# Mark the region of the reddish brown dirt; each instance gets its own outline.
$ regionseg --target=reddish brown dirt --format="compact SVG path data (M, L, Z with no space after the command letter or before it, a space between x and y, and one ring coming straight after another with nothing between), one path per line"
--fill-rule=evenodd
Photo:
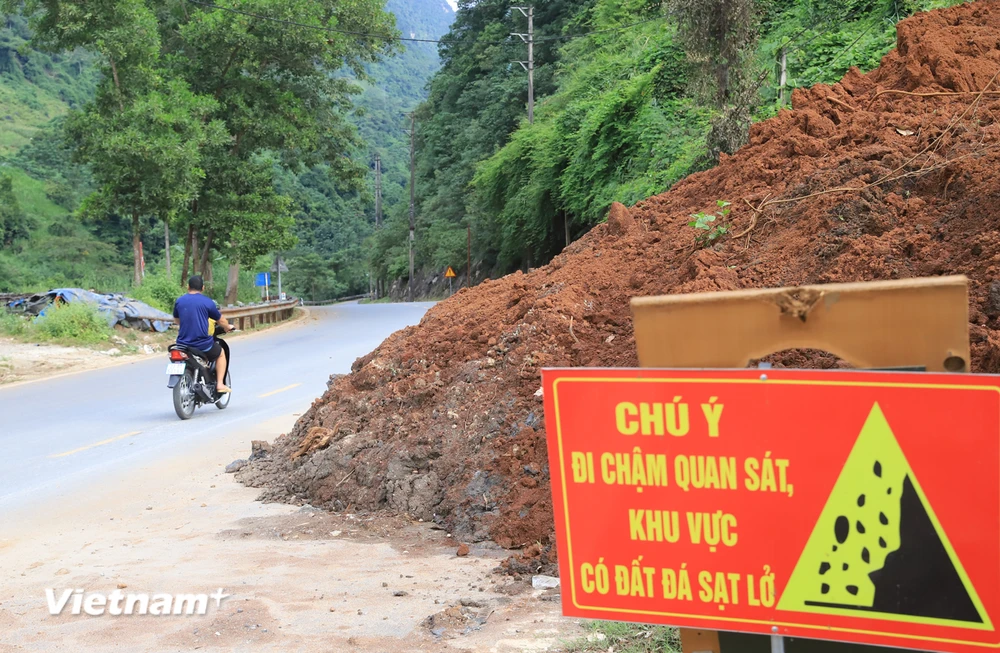
M1000 2L985 1L912 17L899 25L899 44L870 75L851 70L840 83L794 93L794 109L753 127L750 143L736 155L629 210L615 205L608 220L547 265L526 275L519 273L462 292L431 310L420 325L395 334L372 354L356 362L351 375L338 379L289 434L278 439L271 455L240 472L244 482L268 488L265 497L303 500L334 509L391 509L438 521L463 540L492 539L506 548L529 545L529 554L544 555L552 542L553 527L540 386L542 366L634 366L636 361L629 306L630 297L798 284L905 278L960 273L971 277L970 321L974 371L1000 373L1000 123ZM689 214L713 210L719 198L732 202L731 232L710 248L696 248ZM838 363L827 356L796 352L775 358L779 364L828 367ZM964 94L924 97L878 93L886 90ZM863 190L818 194L845 186ZM719 339L737 325L719 325Z

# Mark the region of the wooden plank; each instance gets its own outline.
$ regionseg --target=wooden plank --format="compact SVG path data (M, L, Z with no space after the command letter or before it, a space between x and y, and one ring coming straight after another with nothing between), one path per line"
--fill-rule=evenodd
M749 361L788 349L813 348L833 353L857 368L880 368L922 365L929 371L969 372L968 279L960 276L851 284L838 284L641 298L632 299L636 342L640 364L644 367L745 368Z

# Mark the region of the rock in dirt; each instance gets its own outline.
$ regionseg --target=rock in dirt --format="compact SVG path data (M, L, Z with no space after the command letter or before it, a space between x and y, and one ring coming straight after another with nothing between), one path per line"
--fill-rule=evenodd
M433 634L438 637L457 635L481 628L487 621L492 611L486 604L464 605L460 603L451 606L425 619L423 625Z
M635 227L635 222L629 210L622 204L618 202L614 202L611 206L607 223L607 234L618 237L625 236Z
M461 543L458 547L456 553L457 557L464 557L469 555L470 551L470 547L465 543Z
M557 602L561 601L561 591L557 588L553 588L551 589L547 589L542 592L538 598L542 601L546 601Z
M244 468L247 464L247 460L243 459L238 459L227 465L225 469L225 473L235 473L239 471Z
M543 575L537 575L532 577L532 587L535 589L545 589L558 588L560 585L560 579L555 577Z
M252 450L248 461L256 461L267 457L272 452L272 445L266 441L260 440L254 440L251 444Z
M287 501L295 495L319 507L399 511L436 523L463 542L493 541L508 548L540 546L532 555L519 554L505 569L530 576L554 562L553 516L544 422L540 420L539 373L543 367L616 367L637 365L629 302L631 297L960 274L970 277L972 368L976 372L1000 373L1000 290L990 301L990 285L1000 274L1000 94L975 95L1000 71L1000 2L978 2L914 15L897 25L898 46L868 75L852 68L839 83L794 90L793 108L752 126L748 145L713 168L687 177L666 192L631 207L615 207L607 221L565 249L550 265L466 288L432 308L418 326L401 330L360 360L302 415L292 432L276 440L272 452L236 475L240 481L264 488L265 499ZM689 215L716 210L718 200L731 202L728 233L707 249L696 242ZM836 357L794 350L766 359L775 366L836 367ZM719 338L725 338L740 325L719 325ZM953 93L925 98L892 92Z
M990 283L987 298L983 308L985 315L989 318L995 318L1000 316L1000 280L995 280Z

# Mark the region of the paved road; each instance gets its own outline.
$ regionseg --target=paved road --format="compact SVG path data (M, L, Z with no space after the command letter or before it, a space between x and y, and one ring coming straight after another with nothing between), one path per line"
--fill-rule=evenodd
M0 515L17 506L87 489L103 475L149 461L169 449L198 447L199 441L292 412L302 412L325 391L330 373L347 373L355 359L369 352L394 331L417 323L432 304L392 304L368 305L350 304L311 309L311 318L305 322L234 339L232 370L234 396L224 412L210 406L199 409L191 420L182 423L175 415L165 373L166 357L0 389Z

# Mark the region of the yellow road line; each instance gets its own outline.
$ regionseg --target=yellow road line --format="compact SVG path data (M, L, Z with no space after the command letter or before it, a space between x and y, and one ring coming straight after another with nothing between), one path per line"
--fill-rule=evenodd
M280 389L267 393L258 396L258 398L265 398L281 393L291 390L298 387L302 385L301 383L296 383Z
M105 445L134 436L139 435L142 431L136 431L128 433L104 440L69 451L57 454L51 455L50 458L60 458L68 456L101 446Z

